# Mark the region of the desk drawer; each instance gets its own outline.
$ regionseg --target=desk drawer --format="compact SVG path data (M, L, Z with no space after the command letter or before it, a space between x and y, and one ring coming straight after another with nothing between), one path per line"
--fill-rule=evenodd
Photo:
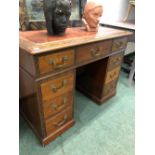
M38 62L39 74L42 74L54 71L60 70L73 65L74 63L74 50L70 49L71 50L62 51L52 54L44 55L46 56L41 56L38 58Z
M120 70L120 66L112 70L107 72L107 74L105 84L106 84L118 78Z
M45 119L46 119L51 116L56 114L61 111L70 106L71 108L73 105L73 92L69 92L69 93L64 94L49 101L45 103L44 103L43 107L44 111L44 115Z
M68 108L60 113L59 113L53 117L52 117L45 121L45 126L47 135L48 135L57 130L63 127L63 125L64 125L69 121L72 119L73 115L73 111L71 107Z
M48 80L42 83L41 86L42 99L43 103L47 103L48 101L65 93L73 90L74 86L74 72L69 72L64 74L63 74L55 77L50 80Z
M104 86L104 93L103 91L104 95L105 96L109 94L115 90L116 88L116 80L112 81Z
M91 60L101 56L105 55L109 53L111 49L112 41L110 40L107 41L94 43L82 46L76 48L76 63L80 63L82 62Z
M108 70L111 70L116 67L121 65L124 54L122 53L124 52L117 54L113 56L109 57L108 68Z
M127 38L125 37L117 39L116 38L113 42L112 48L112 52L116 51L125 50L127 45Z

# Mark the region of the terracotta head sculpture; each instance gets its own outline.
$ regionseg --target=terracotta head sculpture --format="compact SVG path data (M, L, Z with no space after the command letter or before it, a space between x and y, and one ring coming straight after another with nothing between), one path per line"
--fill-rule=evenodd
M85 6L83 15L83 19L82 19L86 28L87 31L98 31L99 21L99 17L101 17L103 12L103 8L102 5L100 5L94 2L90 1L88 2L87 2Z
M46 21L47 30L49 35L60 35L64 34L65 31L68 25L70 16L71 14L71 4L70 0L44 0L44 13Z

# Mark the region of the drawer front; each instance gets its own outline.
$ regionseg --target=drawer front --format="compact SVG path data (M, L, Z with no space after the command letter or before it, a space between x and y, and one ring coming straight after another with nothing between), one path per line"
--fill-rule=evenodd
M112 81L104 86L104 92L103 92L105 97L107 95L108 95L116 89L116 80Z
M43 106L44 112L44 116L46 120L47 118L56 114L61 111L70 106L71 107L73 107L73 92L69 92L69 93L64 94L51 100L47 102L46 101L46 105L45 102Z
M74 50L70 49L71 50L68 50L56 53L43 56L41 56L38 58L38 62L39 74L42 74L55 71L60 70L73 65L74 63Z
M117 39L116 38L113 42L112 48L112 52L116 51L125 50L127 45L127 38L125 37Z
M111 40L107 40L109 41L100 42L86 45L82 46L76 48L76 63L80 63L86 61L93 60L91 59L96 59L98 57L105 55L109 53L111 49L112 42Z
M72 91L74 87L74 72L68 72L70 73L66 73L62 75L60 75L58 76L53 79L46 81L41 84L41 88L42 98L43 103L47 103L48 102L52 99L67 92Z
M69 121L73 118L73 112L72 108L68 107L70 108L68 108L60 113L59 113L53 117L52 117L45 121L45 126L47 135L48 135L55 131L59 129Z
M106 84L118 78L120 70L120 67L118 67L112 70L107 72L107 74L105 84Z
M121 65L123 57L124 54L122 53L118 54L117 54L113 56L109 57L108 68L108 70L110 70L116 67Z

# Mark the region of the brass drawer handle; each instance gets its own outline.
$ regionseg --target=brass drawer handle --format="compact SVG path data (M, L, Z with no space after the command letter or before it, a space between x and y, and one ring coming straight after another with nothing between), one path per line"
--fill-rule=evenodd
M121 57L117 57L116 60L116 61L120 61L121 59Z
M113 79L113 75L110 75L110 79Z
M114 73L110 75L111 80L113 78L113 76L114 78L117 73L118 72L114 72Z
M110 92L114 89L115 86L116 85L112 84L110 86L105 89L105 93L109 93Z
M113 60L112 63L114 65L116 65L120 63L121 59L122 58L117 58Z
M64 65L66 65L67 60L68 62L68 56L64 56L63 58L62 56L61 63L59 64L57 64L55 59L51 59L49 60L49 64L53 65L54 68L57 69L64 67Z
M119 61L113 61L112 64L115 65L119 64Z
M100 47L96 47L96 49L92 48L94 49L91 49L91 54L96 57L101 55L101 51Z
M68 116L67 118L67 114L66 114L63 119L63 120L57 123L54 123L55 126L59 127L66 123Z
M52 108L56 111L57 111L64 108L66 105L67 101L67 97L64 97L63 99L63 103L59 106L55 105L57 104L52 104Z
M67 82L67 80L63 80L60 86L58 86L52 85L51 88L53 92L56 92L66 86Z
M116 42L115 45L116 48L122 48L124 44L124 42L122 41L118 42Z

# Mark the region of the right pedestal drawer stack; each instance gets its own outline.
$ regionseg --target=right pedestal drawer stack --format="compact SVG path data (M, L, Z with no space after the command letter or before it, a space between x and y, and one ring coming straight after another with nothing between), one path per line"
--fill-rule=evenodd
M109 57L107 71L105 81L103 95L106 98L110 98L108 97L112 95L110 94L114 94L116 90L117 81L118 79L121 67L121 65L123 57L123 52L120 53Z

